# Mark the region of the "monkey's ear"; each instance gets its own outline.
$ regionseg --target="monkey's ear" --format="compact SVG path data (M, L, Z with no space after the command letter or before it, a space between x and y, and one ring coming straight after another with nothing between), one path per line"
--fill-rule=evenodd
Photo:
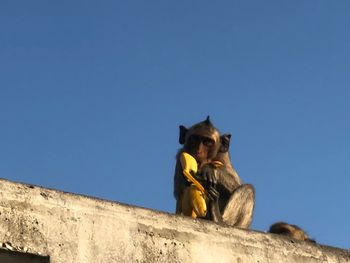
M221 145L219 151L223 153L228 151L229 149L230 142L231 136L231 134L225 134L220 137L221 143Z
M181 125L179 127L180 131L179 138L179 142L182 146L185 142L185 138L188 130L185 126Z

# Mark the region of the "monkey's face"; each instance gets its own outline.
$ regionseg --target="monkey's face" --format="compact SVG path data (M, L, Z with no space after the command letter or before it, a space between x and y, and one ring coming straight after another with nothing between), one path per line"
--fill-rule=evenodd
M208 117L205 121L198 123L194 125L188 129L182 125L179 127L180 129L179 143L184 145L183 150L192 155L196 160L199 166L200 167L206 163L211 162L215 158L219 151L219 150L223 152L228 151L230 135L225 135L222 139L218 130L213 126Z
M203 164L209 162L215 157L217 153L215 140L209 137L200 135L198 134L192 134L187 138L184 149L195 158L199 164Z

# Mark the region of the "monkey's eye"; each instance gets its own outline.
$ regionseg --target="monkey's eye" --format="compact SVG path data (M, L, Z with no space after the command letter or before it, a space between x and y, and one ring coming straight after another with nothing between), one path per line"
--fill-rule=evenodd
M204 138L203 140L203 144L208 147L212 147L214 145L214 141L212 139L208 138Z
M189 136L189 143L192 144L196 145L200 143L204 143L202 144L208 147L212 147L215 143L214 140L213 140L210 138L198 135L194 135L196 134Z
M193 144L196 143L196 144L200 142L201 142L201 137L197 135L191 135L189 138L189 142Z

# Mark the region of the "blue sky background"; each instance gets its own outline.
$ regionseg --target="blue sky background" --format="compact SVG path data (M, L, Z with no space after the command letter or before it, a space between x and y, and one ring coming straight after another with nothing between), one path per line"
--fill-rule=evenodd
M183 124L189 126L211 115L214 124L222 131L232 133L231 153L234 165L244 181L253 184L256 189L256 207L252 229L266 231L271 223L281 220L300 225L320 243L350 249L350 213L349 209L350 161L350 126L349 121L350 103L350 1L330 1L244 1L0 1L0 177L98 197L168 212L174 212L175 201L172 194L172 184L176 153L178 148L178 125Z

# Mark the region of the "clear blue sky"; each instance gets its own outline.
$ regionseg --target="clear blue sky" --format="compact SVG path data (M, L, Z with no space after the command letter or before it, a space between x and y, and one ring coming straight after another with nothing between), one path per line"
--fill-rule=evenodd
M256 207L252 229L266 231L271 223L281 220L300 225L320 243L350 249L350 203L350 125L349 121L350 105L350 1L297 0L287 1L0 1L0 177L98 197L168 212L174 212L175 201L172 194L172 184L176 153L178 149L178 125L183 124L189 126L210 114L214 123L222 132L232 133L231 153L234 164L243 181L251 183L256 187Z

